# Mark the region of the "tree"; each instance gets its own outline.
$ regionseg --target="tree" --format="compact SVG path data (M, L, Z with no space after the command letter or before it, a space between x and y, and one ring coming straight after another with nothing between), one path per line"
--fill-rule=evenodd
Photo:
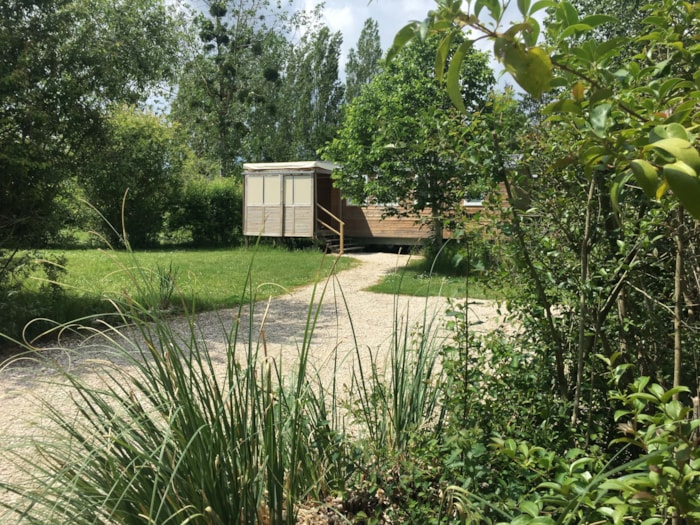
M158 117L129 107L123 107L114 111L108 121L105 144L100 154L86 169L85 184L87 200L102 214L101 230L108 241L115 247L127 242L131 247L140 247L154 243L163 227L164 214L173 204L177 192L181 185L181 171L184 152L177 142L174 128L166 124ZM123 239L123 226L127 237Z
M294 98L290 99L289 91L286 87L285 74L286 67L293 49L293 44L288 40L285 31L268 38L265 48L265 55L260 58L264 68L273 71L272 64L276 64L274 69L276 73L266 82L260 84L256 91L259 95L248 108L245 135L242 140L241 158L248 162L257 162L276 161L289 158L289 153L291 145L291 131L287 125L289 121L288 115L296 102Z
M243 205L242 198L242 188L240 182L232 178L221 178L191 177L184 181L184 186L178 197L177 202L169 218L169 226L174 230L180 229L191 236L191 244L198 247L206 246L211 247L229 247L240 241L242 237L241 232Z
M240 162L244 139L248 132L251 112L265 106L270 84L279 81L284 55L277 55L280 40L275 25L283 22L283 11L276 12L268 0L210 0L205 2L208 10L195 18L194 25L200 39L180 78L178 93L172 107L171 116L185 127L190 145L198 155L217 161L220 165L219 176L231 176L240 174Z
M145 98L150 88L167 78L178 58L178 33L176 21L161 0L6 0L0 3L0 331L17 334L26 321L44 313L37 309L36 301L22 301L26 278L41 272L51 281L57 281L60 267L46 261L53 257L19 249L42 247L57 240L63 225L74 216L75 201L71 191L76 188L76 173L99 148L103 133L105 109L118 102L135 103ZM59 286L42 286L43 299L47 304L58 296Z
M346 109L345 119L336 137L322 153L325 158L343 166L334 176L336 185L348 197L358 202L397 203L402 206L389 206L389 212L419 218L424 211L429 211L434 244L441 244L443 224L462 197L469 184L491 175L477 167L478 148L463 147L478 134L482 122L481 113L486 107L493 78L484 54L471 50L461 64L468 73L459 87L472 111L467 118L457 116L431 70L438 42L434 39L425 42L415 41L367 85Z
M664 444L660 428L672 428L680 443L693 441L698 420L687 407L674 412L686 427L675 426L663 416L663 406L683 407L678 398L689 399L698 392L698 346L697 307L700 303L698 223L688 219L688 213L700 219L700 156L695 132L699 118L697 27L700 19L698 3L664 0L655 3L621 2L605 3L626 8L604 14L597 10L598 1L516 2L523 17L513 25L504 21L508 2L439 0L425 22L409 25L397 35L394 53L406 42L422 36L441 38L444 46L465 30L475 39L492 39L495 54L520 86L536 98L546 94L551 102L543 108L544 116L522 141L524 158L539 177L531 186L531 209L523 213L511 207L503 225L513 238L514 264L500 275L516 285L517 293L509 295L509 307L519 315L523 329L509 341L520 355L537 356L532 365L542 367L543 397L563 410L535 418L542 428L566 427L570 437L564 447L544 454L528 435L522 437L528 444L513 442L517 429L504 436L504 453L519 448L538 451L519 464L528 470L534 459L569 452L576 446L589 451L569 467L598 459L607 466L585 467L585 497L572 504L570 488L553 481L536 501L521 501L511 523L553 522L601 523L607 520L638 522L692 522L698 508L695 490L678 477L655 481L662 449L672 455L685 446ZM445 54L437 53L437 75L443 77L455 106L463 108L456 60L446 64ZM613 497L604 502L605 492L619 481L637 478L641 482L630 491L612 490ZM549 16L543 41L533 13L547 7ZM640 433L660 443L658 449L633 436L643 421L651 424ZM662 395L648 395L644 385L654 383L647 392L662 392L664 384L674 389ZM561 506L548 506L552 495L559 497L565 493ZM547 392L554 367L556 392ZM655 415L653 410L641 398L660 403ZM630 384L630 397L614 389ZM455 484L465 486L474 481L466 475ZM507 185L518 179L503 169ZM595 10L580 14L575 3ZM640 445L639 449L620 448L621 443ZM465 507L475 503L465 490ZM616 410L619 399L628 402L623 410ZM622 467L604 470L634 457ZM480 383L476 403L484 396ZM495 21L484 24L485 12ZM644 483L644 501L637 500Z
M693 84L697 78L697 46L693 45L700 14L700 5L667 0L658 5L648 5L643 9L650 15L642 21L647 29L643 34L600 41L580 37L593 33L604 24L617 22L616 17L594 13L581 18L571 2L518 2L524 20L504 32L498 32L506 7L500 2L475 1L474 12L464 12L458 2L438 0L439 6L424 23L412 22L399 32L388 55L392 57L410 40L424 34L442 34L444 46L468 27L493 41L495 55L524 90L538 98L554 85L565 88L549 111L572 116L571 125L587 127L593 133L581 142L580 161L589 171L602 163L614 165L621 178L613 187L613 196L616 203L626 183L633 178L649 197L661 198L666 195L678 200L695 217L700 219L700 154L690 133L698 119L697 91ZM538 44L540 25L532 15L548 6L554 21L547 26L549 45ZM456 106L463 107L459 91L460 76L456 65L448 74L446 88ZM648 50L634 56L634 61L621 68L616 58L630 43ZM478 16L485 7L497 24L488 27L479 21ZM446 55L440 52L437 56L437 70L440 77L444 69ZM635 152L634 156L617 142L614 138L624 141Z
M284 86L290 104L286 115L287 121L283 123L292 133L288 160L302 160L316 158L318 150L328 142L334 135L340 120L340 106L343 99L344 90L339 78L339 61L342 36L339 32L332 34L326 25L304 35L292 52L285 71Z
M381 70L380 65L382 52L377 21L369 17L365 22L357 44L357 49L351 48L349 52L345 70L346 74L346 93L345 98L347 103L351 102L372 79Z
M317 157L317 151L332 138L340 120L343 87L339 79L338 65L342 40L341 33L331 33L327 26L320 23L321 10L317 9L311 13L301 13L294 17L293 24L303 35L298 42L280 42L278 56L285 60L278 79L272 88L267 91L261 104L254 106L248 122L249 131L244 140L243 157L250 161L309 160Z
M621 24L613 15L577 12L572 2L518 2L524 20L503 32L498 29L506 6L499 2L474 2L474 12L462 12L460 4L443 0L423 25L411 24L398 33L393 55L404 43L421 34L440 34L444 45L467 27L494 41L494 52L519 84L536 98L554 88L540 132L525 143L540 164L541 182L533 190L533 208L540 213L534 221L513 211L509 227L514 232L522 267L534 293L528 297L545 319L526 304L529 341L539 332L543 348L554 350L560 398L571 401L571 425L585 428L584 443L602 434L595 420L612 421L606 401L607 385L599 380L602 364L594 356L601 353L608 362L626 362L626 367L678 388L686 384L697 390L697 367L692 357L697 351L697 330L691 326L700 293L697 267L700 251L692 231L697 232L697 223L688 220L684 210L700 219L700 156L694 131L698 121L697 61L699 48L695 43L700 7L691 3L668 0L642 7L642 14L630 9L615 13L630 17ZM457 108L465 106L459 94L459 76L454 60L447 67L446 88ZM545 44L538 42L539 25L532 17L535 10L549 7ZM476 16L485 8L497 23L486 27ZM553 314L553 305L566 305L568 323ZM446 65L444 54L437 53L437 72L441 76ZM594 0L577 2L589 8L600 4ZM673 275L673 279L650 279L650 275ZM643 27L639 31L631 27L636 19Z
M115 102L136 102L143 98L149 87L167 77L176 61L178 34L174 20L161 0L116 1L96 0L8 0L0 5L0 153L0 246L7 248L19 246L36 246L50 240L61 226L58 198L64 188L64 184L100 137L104 107Z
M584 16L589 15L604 15L611 16L623 22L618 24L604 24L596 27L594 31L585 33L585 38L589 39L592 35L601 42L619 37L641 36L645 34L643 22L647 15L645 7L650 3L646 0L573 0L571 3L578 13Z
M557 170L570 169L586 177L585 192L578 201L583 222L575 234L564 232L569 241L575 240L579 255L578 305L575 310L578 338L575 345L572 422L577 422L582 400L584 369L600 344L611 359L615 351L639 364L640 372L668 370L668 353L657 353L657 360L629 342L649 348L649 341L664 340L663 329L637 341L629 332L633 321L647 328L657 312L631 312L629 295L640 289L643 297L673 296L673 304L664 311L673 311L673 385L681 385L683 329L687 324L686 306L692 312L699 289L687 286L698 272L692 269L698 255L696 244L689 243L683 209L700 219L700 159L693 131L698 122L697 61L698 48L694 43L700 12L696 4L668 0L644 7L643 31L630 31L631 22L639 18L638 12L620 11L631 17L620 28L616 17L595 13L579 14L571 2L518 2L524 20L503 33L499 31L505 6L498 2L475 2L474 13L463 12L458 4L443 1L422 28L417 24L409 25L397 35L395 51L417 34L441 33L445 43L468 26L494 42L494 52L519 84L536 97L557 85L555 100L544 109L557 134L567 137L564 157L550 159ZM565 399L568 391L564 374L564 346L551 311L552 300L538 270L544 266L530 261L528 271L537 289L537 298L547 315L551 343L555 343L559 387ZM674 275L672 293L655 291L651 295L643 268L656 267L658 257L649 253L653 245L652 253L670 253L675 267L665 269ZM606 287L596 281L596 251L601 249L596 240L601 229L609 247L604 261L615 277ZM539 25L532 17L536 10L550 7L546 44L538 43ZM459 76L451 66L447 74L447 89L456 105L463 105L457 92ZM616 307L624 336L610 344L610 312ZM496 21L495 27L483 25L475 15L485 7ZM674 247L653 246L659 239L670 237L676 239ZM660 237L654 236L665 223L669 229ZM444 69L444 58L438 54L438 71ZM641 201L639 189L654 202ZM527 254L530 248L522 241L519 249ZM603 217L605 221L597 228L595 221ZM594 0L581 3L596 7ZM520 228L517 216L513 226Z

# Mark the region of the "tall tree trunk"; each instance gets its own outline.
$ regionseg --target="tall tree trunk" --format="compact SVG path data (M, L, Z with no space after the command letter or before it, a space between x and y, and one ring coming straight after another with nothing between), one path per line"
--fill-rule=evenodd
M676 254L674 280L674 365L673 386L677 387L681 385L682 353L682 318L683 296L683 251L684 247L683 236L683 229L684 219L682 206L678 206L677 211L677 216L678 222L676 232ZM678 393L675 393L673 398L678 400Z
M581 264L579 302L579 327L577 357L577 372L571 420L572 427L578 425L578 415L580 402L584 364L584 358L586 353L585 348L589 343L589 339L586 335L586 326L588 319L587 289L586 284L589 280L590 276L589 267L589 260L591 241L591 226L593 202L593 197L595 189L595 178L591 177L587 199L584 232L580 249L580 260Z
M443 242L443 227L442 218L440 214L439 208L434 204L431 208L431 225L432 241L434 249L436 254L442 246Z

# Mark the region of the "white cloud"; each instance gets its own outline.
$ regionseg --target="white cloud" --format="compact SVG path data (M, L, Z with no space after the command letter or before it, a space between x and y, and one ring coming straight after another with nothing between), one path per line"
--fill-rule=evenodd
M327 7L324 11L324 17L325 21L332 32L340 31L343 36L343 53L345 56L350 47L354 47L354 43L348 41L348 35L358 35L361 31L363 20L358 20L352 8L347 6L342 7Z
M332 31L340 31L343 36L341 66L344 66L350 48L356 47L364 22L367 18L372 17L378 22L382 47L385 52L393 41L394 37L399 30L411 21L424 19L428 12L436 7L435 0L325 0L324 21ZM513 1L511 7L504 17L503 26L507 27L515 20L519 20L520 15ZM295 0L298 8L303 8L309 11L322 0ZM492 42L485 40L480 40L477 44L478 48L491 54L493 47ZM502 70L501 66L492 58L491 65L497 75ZM499 82L503 84L504 80L512 84L512 80L507 77ZM537 17L541 16L545 11L541 11Z

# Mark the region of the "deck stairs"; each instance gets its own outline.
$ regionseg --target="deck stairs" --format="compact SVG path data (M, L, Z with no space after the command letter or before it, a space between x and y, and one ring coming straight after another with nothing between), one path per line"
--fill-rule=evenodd
M319 245L328 253L332 253L336 254L340 253L340 236L331 230L325 229L321 229L316 232L316 239ZM343 253L364 251L365 247L355 242L351 239L346 237L343 243Z

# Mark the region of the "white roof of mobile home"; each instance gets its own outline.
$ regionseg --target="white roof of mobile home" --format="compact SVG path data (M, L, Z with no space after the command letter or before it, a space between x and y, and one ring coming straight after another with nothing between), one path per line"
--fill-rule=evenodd
M256 171L271 171L294 170L309 170L318 168L324 170L331 171L339 166L330 162L318 161L298 161L296 162L257 163L243 163L244 170L249 172Z

